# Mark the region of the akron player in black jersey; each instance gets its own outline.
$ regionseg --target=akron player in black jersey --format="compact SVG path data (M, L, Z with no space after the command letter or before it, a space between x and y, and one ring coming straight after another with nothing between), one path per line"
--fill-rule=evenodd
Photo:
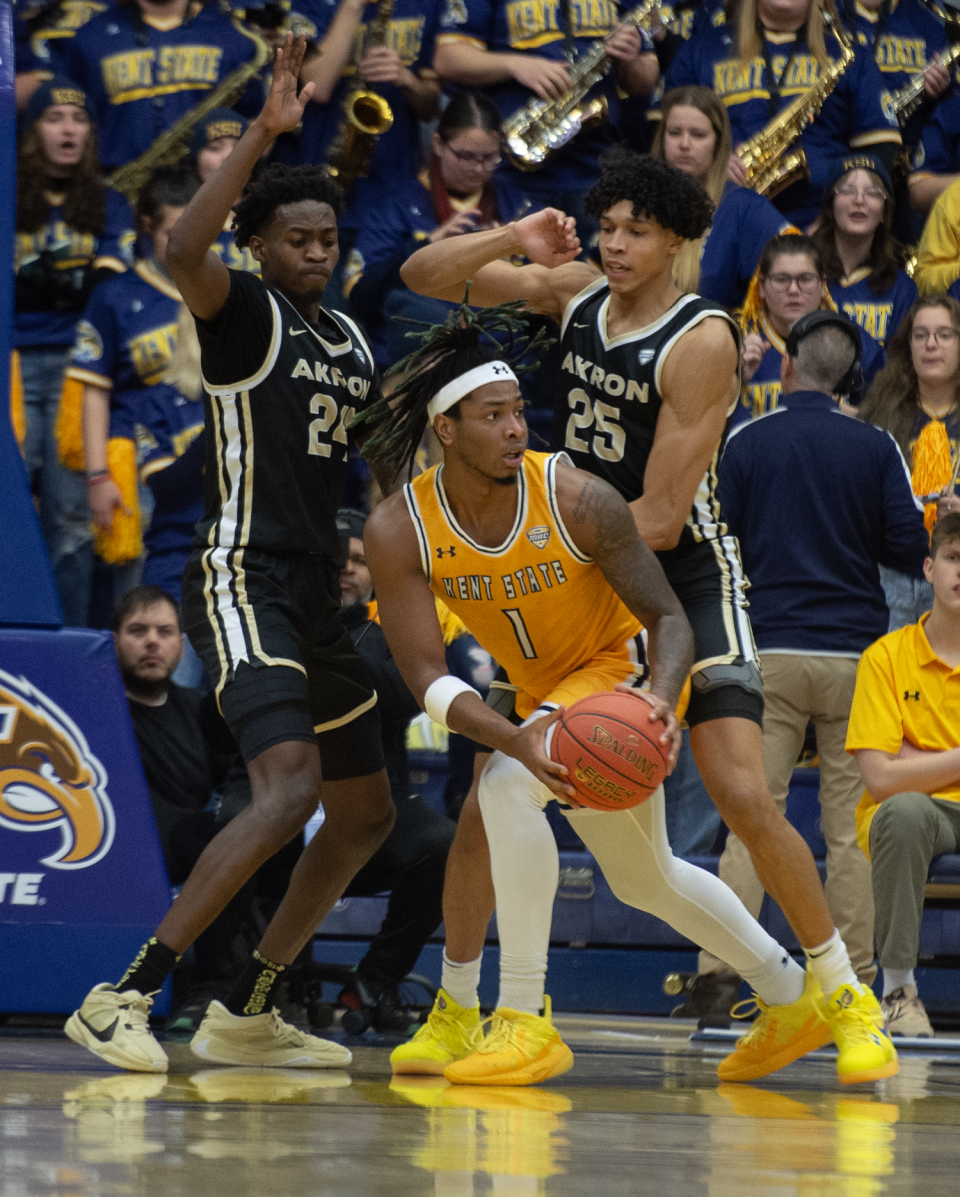
M323 309L320 301L337 259L338 187L318 168L272 168L248 188L235 210L235 237L261 264L262 277L228 269L211 249L256 162L279 134L296 126L313 89L308 83L297 97L297 77L305 46L289 37L277 56L273 85L263 110L216 174L203 185L172 232L166 263L197 323L206 396L206 509L184 577L184 626L214 682L220 707L247 764L254 802L207 847L166 917L117 985L97 985L70 1020L69 1036L117 1066L143 1071L166 1072L167 1058L147 1026L151 999L178 958L260 866L303 828L322 798L326 820L299 860L280 908L224 1005L213 1001L190 1047L202 1059L231 1064L320 1067L350 1063L349 1050L284 1024L271 1004L272 989L352 878L386 838L395 815L383 761L376 698L369 673L340 622L339 543L335 520L344 476L352 414L380 396L370 348L349 318Z
M554 448L564 448L576 465L608 480L630 503L642 538L655 550L692 626L696 656L687 718L694 757L707 789L728 826L746 844L764 886L782 908L808 957L811 974L826 996L823 1012L833 1026L832 998L850 987L861 990L843 943L831 919L810 849L777 809L765 781L762 747L763 690L744 597L746 585L735 538L728 534L716 496L716 469L727 419L739 396L739 335L726 311L695 295L681 294L672 277L673 261L685 240L700 238L710 226L713 205L695 180L662 162L621 150L605 161L600 180L587 197L587 211L600 220L599 248L604 271L580 260L574 220L551 208L499 228L439 242L417 251L401 269L403 280L413 291L456 301L472 279L471 303L484 307L524 298L533 311L553 316L561 325ZM775 1026L793 1017L780 1005L771 1018L761 1017L744 1046L763 1072L777 1054ZM520 253L534 264L517 268L508 259ZM800 976L790 1009L802 998Z

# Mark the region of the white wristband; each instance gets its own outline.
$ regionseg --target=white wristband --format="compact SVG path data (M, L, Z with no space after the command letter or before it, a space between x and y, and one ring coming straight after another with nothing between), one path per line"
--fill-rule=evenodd
M462 693L472 693L481 698L480 694L467 683L452 675L443 675L428 687L424 697L424 709L433 721L448 730L446 719L450 705Z

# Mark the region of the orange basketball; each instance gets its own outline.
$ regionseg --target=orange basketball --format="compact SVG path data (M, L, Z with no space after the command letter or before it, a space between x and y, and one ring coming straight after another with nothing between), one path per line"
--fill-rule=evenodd
M602 692L577 701L564 714L555 726L550 749L551 758L568 769L568 780L576 790L578 802L597 810L608 811L627 809L645 801L665 779L667 765L666 752L659 740L666 727L661 720L649 722L650 705L641 698L622 692Z

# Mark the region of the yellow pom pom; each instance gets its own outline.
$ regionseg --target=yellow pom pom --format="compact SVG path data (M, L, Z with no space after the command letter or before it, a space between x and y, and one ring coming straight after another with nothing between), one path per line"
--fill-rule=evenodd
M95 541L95 551L107 564L124 564L139 557L143 549L141 520L138 497L136 451L135 443L127 438L110 438L107 443L107 466L113 480L119 488L126 510L115 510L111 529L107 533L98 530Z
M11 354L10 401L10 420L17 443L22 454L24 446L26 433L26 419L19 351L15 350Z
M952 471L950 444L945 424L938 420L930 420L921 431L913 450L912 473L911 478L914 494L923 495L939 492L951 481ZM924 524L931 533L936 520L936 502L925 504Z
M86 467L82 425L84 394L84 384L77 379L65 377L61 393L55 431L60 461L66 468L77 471L83 471Z

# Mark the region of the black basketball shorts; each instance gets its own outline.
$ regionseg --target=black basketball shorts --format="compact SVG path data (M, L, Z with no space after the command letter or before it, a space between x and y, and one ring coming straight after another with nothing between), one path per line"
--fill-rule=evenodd
M273 745L289 741L317 742L325 780L345 780L378 772L384 763L376 692L367 666L359 656L340 620L339 570L337 564L320 555L275 555L248 549L195 549L183 574L183 628L214 682L220 707L247 763Z
M726 717L748 718L762 727L764 708L758 658L747 611L746 591L747 585L735 536L725 536L718 539L696 542L684 540L676 548L656 554L693 630L695 647L691 697L685 718L688 726ZM740 673L744 681L725 681L724 677ZM720 670L711 667L735 667Z

